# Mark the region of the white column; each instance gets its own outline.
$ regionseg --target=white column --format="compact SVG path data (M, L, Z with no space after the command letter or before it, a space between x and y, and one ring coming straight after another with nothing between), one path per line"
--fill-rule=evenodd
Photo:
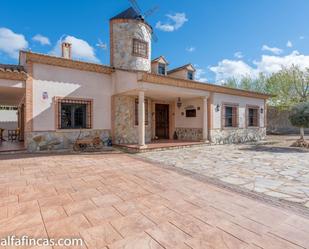
M208 116L207 114L208 110L207 99L206 97L204 98L203 99L203 140L206 141L208 140L208 123L207 116Z
M138 144L140 147L144 147L145 145L145 106L144 97L144 93L143 91L139 91L138 111Z

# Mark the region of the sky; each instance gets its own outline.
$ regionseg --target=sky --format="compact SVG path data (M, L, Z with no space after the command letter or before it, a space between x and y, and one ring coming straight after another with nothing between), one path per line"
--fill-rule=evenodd
M193 64L197 70L196 75L196 80L220 84L232 77L238 79L244 76L256 77L260 73L270 74L279 71L281 68L296 64L303 68L309 67L309 0L193 0L189 1L177 0L137 0L140 7L144 12L154 7L158 7L157 11L147 18L159 40L152 43L152 59L162 55L168 60L170 69L189 63ZM108 65L109 61L109 19L131 6L128 0L107 1L103 0L77 0L73 1L47 0L43 1L31 0L24 1L18 0L1 0L0 17L0 63L11 64L18 64L18 53L20 49L60 56L60 45L62 41L72 42L73 58Z

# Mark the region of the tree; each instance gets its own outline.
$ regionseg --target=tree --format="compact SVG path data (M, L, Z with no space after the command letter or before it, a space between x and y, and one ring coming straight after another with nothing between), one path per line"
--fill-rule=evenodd
M296 105L291 109L291 113L289 117L289 119L293 126L299 127L300 129L300 140L304 140L304 128L309 128L309 102L304 102Z

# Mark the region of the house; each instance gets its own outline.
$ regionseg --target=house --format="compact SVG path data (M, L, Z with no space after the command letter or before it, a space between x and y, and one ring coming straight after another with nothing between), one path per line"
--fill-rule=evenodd
M153 139L174 139L196 141L210 141L214 143L231 143L263 139L266 134L266 101L270 95L260 93L235 89L213 84L199 82L194 79L195 70L192 64L169 70L167 60L162 56L151 61L151 48L152 28L131 8L110 19L110 65L95 64L71 59L71 44L62 43L62 56L58 57L26 51L20 51L19 65L0 65L0 105L9 105L18 107L18 123L25 145L29 151L42 150L47 143L54 143L54 149L70 148L82 129L82 136L99 134L102 138L111 136L114 144L138 144L142 149Z

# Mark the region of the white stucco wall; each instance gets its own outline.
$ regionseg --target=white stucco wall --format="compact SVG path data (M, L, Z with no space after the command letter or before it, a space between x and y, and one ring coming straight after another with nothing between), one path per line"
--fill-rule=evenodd
M221 127L221 121L222 103L230 103L239 104L239 128L245 128L246 122L246 105L250 105L259 106L259 107L264 109L264 100L260 99L244 97L215 93L214 92L213 99L213 103L211 107L212 114L213 120L213 129L220 129ZM260 123L260 127L264 127L264 121L265 109L262 115L259 111ZM215 108L218 103L220 106L220 110L216 113Z
M203 106L203 100L201 99L191 99L189 100L183 100L182 102L182 106L181 108L175 107L175 127L182 128L202 128L203 126L203 111L204 113ZM198 108L196 107L200 107L200 110L196 110L196 116L197 117L186 117L185 113L188 106L192 106L196 109ZM180 115L183 111L184 115Z
M33 87L33 117L34 115L33 125L34 131L48 131L55 130L55 112L53 102L53 97L71 97L93 99L93 129L111 129L111 96L113 90L111 76L106 74L76 70L72 69L46 65L38 64L34 64L33 70L34 74ZM42 96L43 92L48 92L48 99L44 100Z

